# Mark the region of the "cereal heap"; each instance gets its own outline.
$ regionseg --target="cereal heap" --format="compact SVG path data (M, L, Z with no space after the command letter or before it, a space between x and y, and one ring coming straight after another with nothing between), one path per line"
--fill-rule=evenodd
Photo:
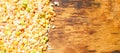
M48 45L47 44L48 38L47 33L49 29L50 25L49 22L52 16L53 17L55 15L53 11L53 9L49 2L49 0L0 0L0 53L42 53L46 50Z

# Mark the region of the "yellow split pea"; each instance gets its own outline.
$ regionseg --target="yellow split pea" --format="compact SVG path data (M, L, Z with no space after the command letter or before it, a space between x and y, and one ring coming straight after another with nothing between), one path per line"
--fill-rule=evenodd
M49 0L12 0L14 1L8 0L0 0L0 53L42 53L46 50L48 46L47 44L48 38L47 33L49 28L50 22L49 24L51 17L53 17L55 14L52 7L49 3Z

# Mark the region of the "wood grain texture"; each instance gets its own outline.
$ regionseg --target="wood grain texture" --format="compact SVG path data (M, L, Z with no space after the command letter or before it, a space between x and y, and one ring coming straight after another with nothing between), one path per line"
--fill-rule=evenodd
M56 26L56 28L51 30L49 33L49 44L52 46L53 50L49 50L45 53L120 53L119 51L120 49L120 16L120 1L116 0L93 0L95 1L90 0L80 1L82 0L77 0L73 2L72 0L65 0L67 1L61 0L61 2L60 7L55 7L55 11L57 15L58 16L54 17L54 22L51 22L51 24Z

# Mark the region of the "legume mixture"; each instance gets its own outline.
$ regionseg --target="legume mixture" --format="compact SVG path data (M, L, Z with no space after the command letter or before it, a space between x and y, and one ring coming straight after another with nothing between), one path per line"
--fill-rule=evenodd
M47 49L48 45L47 43L48 39L48 34L47 34L49 30L50 26L50 25L51 16L52 18L55 14L51 5L50 6L50 1L48 0L0 0L0 53L42 53Z

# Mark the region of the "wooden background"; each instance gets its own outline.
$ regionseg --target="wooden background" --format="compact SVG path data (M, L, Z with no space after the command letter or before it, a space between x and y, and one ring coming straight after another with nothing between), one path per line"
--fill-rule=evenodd
M52 18L55 20L51 22L51 26L55 25L56 26L55 29L51 29L49 33L49 43L53 49L51 50L49 50L45 53L120 53L120 1L118 0L60 0L60 6L58 7L54 7L56 14L57 14L56 17Z

